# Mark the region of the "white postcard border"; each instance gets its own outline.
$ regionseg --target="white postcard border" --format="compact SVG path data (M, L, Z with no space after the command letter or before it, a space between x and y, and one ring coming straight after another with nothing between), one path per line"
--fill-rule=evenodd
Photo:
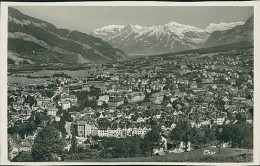
M1 144L0 145L1 149L0 154L0 164L11 165L33 165L37 164L42 165L63 165L67 164L72 165L106 165L110 164L117 165L133 165L137 164L146 165L154 164L159 165L175 165L179 164L192 165L248 165L260 164L260 133L258 132L260 125L260 121L256 120L260 117L260 112L255 110L260 110L260 86L256 86L260 84L260 66L256 65L260 62L260 47L256 47L260 45L260 2L254 1L245 2L235 1L209 2L171 2L149 1L151 2L143 1L132 1L123 2L125 1L104 2L93 2L88 2L1 2L1 43L0 78L1 78L0 85L0 106L1 110L0 113L1 117L0 122L1 122L0 129ZM7 160L7 153L8 155L7 146L7 110L7 64L7 38L8 6L254 6L254 159L253 163L209 163L175 162L118 162L114 163L110 162L45 162L11 162Z

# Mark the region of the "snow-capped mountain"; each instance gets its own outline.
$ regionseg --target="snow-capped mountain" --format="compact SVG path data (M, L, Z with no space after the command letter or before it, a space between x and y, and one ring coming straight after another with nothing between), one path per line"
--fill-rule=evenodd
M148 27L136 25L110 25L94 30L91 34L96 37L98 37L106 41L113 46L120 49L129 54L150 54L150 55L167 53L172 52L176 52L185 50L198 48L204 45L208 38L211 32L215 31L219 31L231 29L237 25L243 24L243 22L231 23L210 24L206 29L201 29L193 26L180 24L175 22L171 22L164 25L161 25Z
M113 46L123 50L124 51L129 54L158 54L171 52L175 51L179 51L196 48L203 45L209 34L203 30L196 27L179 24L174 22L170 22L170 23L163 25L147 27L136 25L111 25L100 28L93 31L92 34L96 37L102 38L104 40L109 42Z
M217 24L211 23L205 30L209 33L211 33L215 31L222 31L231 29L238 25L242 25L246 22L243 22L239 21L241 22L237 22L225 23L226 22Z

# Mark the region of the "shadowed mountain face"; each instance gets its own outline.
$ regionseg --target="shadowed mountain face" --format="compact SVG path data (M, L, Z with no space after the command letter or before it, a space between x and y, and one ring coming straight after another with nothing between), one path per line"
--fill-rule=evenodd
M210 34L210 35L207 41L204 45L203 47L209 47L213 46L229 44L234 43L238 43L248 41L253 41L253 34L254 18L252 15L246 22L245 24L241 25L239 25L231 29L223 31L216 31Z
M13 8L9 8L8 27L8 58L15 63L18 64L22 62L31 63L39 63L43 64L54 63L73 64L95 62L105 62L125 59L126 57L123 51L114 48L110 45L99 38L76 31L72 31L65 29L58 29L53 25L47 22L25 15L19 11Z

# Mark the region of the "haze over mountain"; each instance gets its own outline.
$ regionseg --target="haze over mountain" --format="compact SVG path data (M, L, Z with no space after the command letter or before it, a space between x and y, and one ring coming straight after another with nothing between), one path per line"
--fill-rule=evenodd
M21 62L32 63L40 63L44 64L51 63L75 64L79 63L98 62L104 62L117 60L121 60L127 58L123 51L114 48L106 42L103 41L99 38L77 31L72 31L65 29L58 29L53 25L45 21L28 16L13 8L9 8L8 27L8 55L9 61L18 64Z
M179 24L175 22L170 22L170 23L163 25L147 27L143 26L135 25L109 25L95 30L91 33L92 35L100 38L109 43L113 46L122 50L129 54L146 54L150 55L167 53L199 48L203 46L212 32L217 31L223 31L231 29L239 25L243 25L245 22L240 22L222 23L216 24L212 23L205 29L201 29L193 26L187 25Z

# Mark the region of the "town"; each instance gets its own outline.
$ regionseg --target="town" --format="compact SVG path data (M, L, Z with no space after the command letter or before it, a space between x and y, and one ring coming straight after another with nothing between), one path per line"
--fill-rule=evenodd
M146 135L155 130L159 133L159 143L151 147L147 153L140 153L144 155L158 155L164 155L168 153L181 153L202 147L206 144L217 147L221 139L214 136L217 132L229 125L244 124L253 125L254 80L253 65L253 49L246 49L241 51L234 50L225 52L202 54L195 53L170 56L152 56L104 64L94 64L86 70L84 77L74 77L61 71L56 71L51 75L33 77L25 72L9 73L9 75L34 79L40 78L44 80L41 84L31 83L21 86L19 82L8 82L8 143L9 151L8 156L10 160L14 160L22 153L31 153L38 135L48 125L54 126L59 132L61 137L64 141L63 149L67 155L59 156L59 160L70 159L74 160L88 158L102 158L133 157L138 154L136 151L133 156L127 152L125 156L107 151L118 146L106 143L112 141L131 139L134 145L136 140L146 140ZM186 122L192 129L205 132L201 143L197 143L190 136L188 140L179 139L177 129L180 122ZM250 148L253 140L245 145L223 139L221 147L240 147ZM85 152L81 157L76 155Z

